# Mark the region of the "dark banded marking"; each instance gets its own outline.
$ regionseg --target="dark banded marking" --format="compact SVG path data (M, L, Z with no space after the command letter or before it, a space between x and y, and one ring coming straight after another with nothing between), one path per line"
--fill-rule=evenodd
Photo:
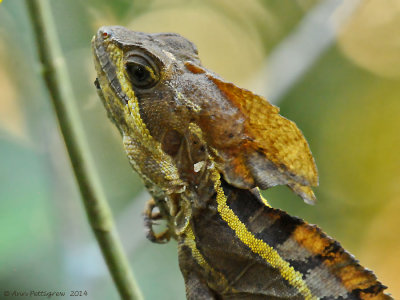
M268 215L268 210L264 210L263 206L260 207L260 204L254 198L250 191L247 192L243 191L239 192L234 188L222 180L222 186L228 199L227 204L237 215L242 223L246 224L251 231L252 223L257 223L257 221L263 222L264 228L259 228L260 231L254 233L255 237L262 239L270 245L274 247L285 242L289 238L296 227L304 223L301 219L291 216L282 211L277 215L275 210L273 215ZM263 221L262 219L274 220L272 223ZM238 201L237 197L241 196L242 199ZM244 199L242 198L249 198L249 202ZM264 213L259 213L260 209ZM258 215L255 219L254 217L258 213Z
M208 214L200 214L193 218L192 222L197 247L203 257L214 270L224 275L229 285L234 289L238 291L249 291L240 293L232 293L233 299L262 299L262 297L269 299L278 299L281 295L285 295L291 299L304 299L298 294L298 290L291 285L286 280L282 280L282 277L278 269L274 268L265 260L254 252L240 241L235 234L234 230L226 225L219 214ZM254 286L258 286L259 295L258 296L251 292ZM228 298L229 293L224 293L220 295Z

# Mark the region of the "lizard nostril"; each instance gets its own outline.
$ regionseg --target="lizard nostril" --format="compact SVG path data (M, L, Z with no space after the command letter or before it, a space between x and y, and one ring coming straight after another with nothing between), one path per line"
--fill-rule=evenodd
M97 89L101 89L101 88L98 78L96 78L94 82L94 84Z

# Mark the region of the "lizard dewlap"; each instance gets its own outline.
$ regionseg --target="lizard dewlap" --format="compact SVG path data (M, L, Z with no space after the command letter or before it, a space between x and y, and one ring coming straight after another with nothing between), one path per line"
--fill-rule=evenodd
M147 205L145 214L149 240L160 243L173 238L178 242L180 268L184 277L187 299L392 299L384 291L385 287L378 281L372 272L364 268L334 240L324 234L320 229L270 206L260 195L258 190L284 184L308 203L314 203L315 197L311 187L318 185L318 174L310 149L303 135L296 125L279 114L279 109L263 98L224 80L202 66L195 45L178 34L168 33L150 34L135 32L119 26L101 27L92 42L97 77L95 85L109 116L121 133L125 150L132 166L139 174L153 198ZM168 226L164 232L156 233L152 229L153 220L164 219ZM152 210L156 207L160 210L156 213Z

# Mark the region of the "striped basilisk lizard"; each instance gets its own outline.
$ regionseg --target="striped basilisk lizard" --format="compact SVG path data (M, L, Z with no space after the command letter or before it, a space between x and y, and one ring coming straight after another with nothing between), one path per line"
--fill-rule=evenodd
M319 228L270 206L260 195L258 188L265 189L278 185L286 185L309 204L316 200L311 187L318 184L317 170L307 142L295 124L279 115L279 109L263 98L224 80L201 65L195 45L180 35L171 33L149 34L131 31L121 26L101 27L92 41L97 78L95 84L109 116L121 133L125 150L133 169L138 172L152 196L145 213L149 239L155 242L165 242L172 238L178 241L180 269L185 279L187 299L392 299L384 291L385 287L378 281L372 272L364 268L334 240L323 233ZM154 220L166 220L167 230L156 234L152 227Z

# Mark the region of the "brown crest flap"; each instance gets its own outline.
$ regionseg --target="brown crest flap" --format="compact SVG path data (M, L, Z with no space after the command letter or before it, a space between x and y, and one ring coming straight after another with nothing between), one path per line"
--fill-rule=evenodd
M266 99L251 92L224 81L207 73L208 78L214 82L223 96L233 104L244 115L245 121L244 127L246 140L239 145L240 149L224 149L225 157L242 156L241 158L226 160L222 165L222 171L227 181L233 184L240 181L237 177L241 178L244 183L252 182L262 189L277 185L287 185L308 203L314 202L315 198L310 186L318 186L318 177L315 163L307 142L295 123L279 115L279 108L269 103ZM235 162L245 165L231 165ZM243 188L247 186L236 185ZM251 178L242 178L246 176Z

